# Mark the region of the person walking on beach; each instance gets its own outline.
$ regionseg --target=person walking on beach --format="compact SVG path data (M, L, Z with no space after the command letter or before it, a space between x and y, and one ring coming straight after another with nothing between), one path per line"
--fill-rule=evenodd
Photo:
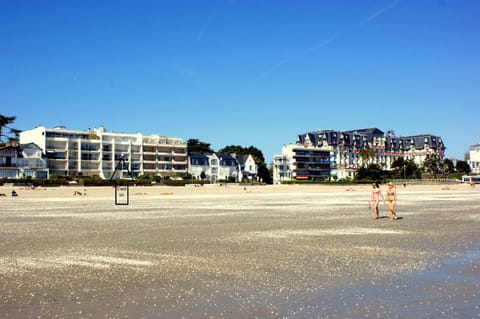
M378 206L380 199L386 204L385 200L377 182L372 183L372 191L371 198L369 202L369 205L371 209L372 207L372 202L373 204L373 218L378 220L379 216L379 208Z
M397 198L397 194L396 189L393 183L391 182L388 183L387 198L390 216L390 219L395 220L397 220L396 211L395 213Z

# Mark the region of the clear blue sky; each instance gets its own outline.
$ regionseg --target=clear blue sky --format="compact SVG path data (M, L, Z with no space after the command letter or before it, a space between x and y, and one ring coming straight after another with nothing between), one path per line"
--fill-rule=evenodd
M103 125L109 131L166 135L185 139L196 138L209 143L216 150L228 145L254 146L262 150L268 163L274 154L280 154L282 145L294 142L297 134L320 129L346 130L373 127L385 130L393 129L397 135L432 134L441 136L447 147L447 156L462 159L469 146L480 142L480 1L474 0L269 0L194 0L190 1L130 0L0 0L0 114L18 117L13 126L19 129L30 129L38 125L50 127L64 125L71 129L86 129Z

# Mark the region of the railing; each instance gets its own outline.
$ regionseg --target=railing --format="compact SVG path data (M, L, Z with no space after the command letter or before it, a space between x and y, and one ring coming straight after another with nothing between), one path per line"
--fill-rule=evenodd
M0 164L0 167L7 167L12 168L17 167L17 164L13 163L9 164Z
M400 185L401 184L455 184L460 183L460 181L451 179L443 178L435 178L433 179L396 179L392 180L392 183Z

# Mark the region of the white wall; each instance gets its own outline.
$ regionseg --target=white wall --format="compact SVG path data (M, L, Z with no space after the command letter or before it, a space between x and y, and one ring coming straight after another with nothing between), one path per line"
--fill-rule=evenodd
M478 147L473 146L470 148L469 155L469 159L468 163L470 166L473 174L480 174L480 145L478 145Z
M46 128L42 126L39 126L33 129L20 132L20 144L23 144L34 143L40 147L43 153L45 153L46 149Z

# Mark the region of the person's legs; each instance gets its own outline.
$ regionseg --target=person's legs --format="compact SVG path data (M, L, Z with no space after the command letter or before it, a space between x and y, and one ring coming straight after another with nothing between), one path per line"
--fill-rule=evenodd
M390 219L394 220L395 219L396 219L395 207L395 203L393 201L389 201L388 207L389 206Z

